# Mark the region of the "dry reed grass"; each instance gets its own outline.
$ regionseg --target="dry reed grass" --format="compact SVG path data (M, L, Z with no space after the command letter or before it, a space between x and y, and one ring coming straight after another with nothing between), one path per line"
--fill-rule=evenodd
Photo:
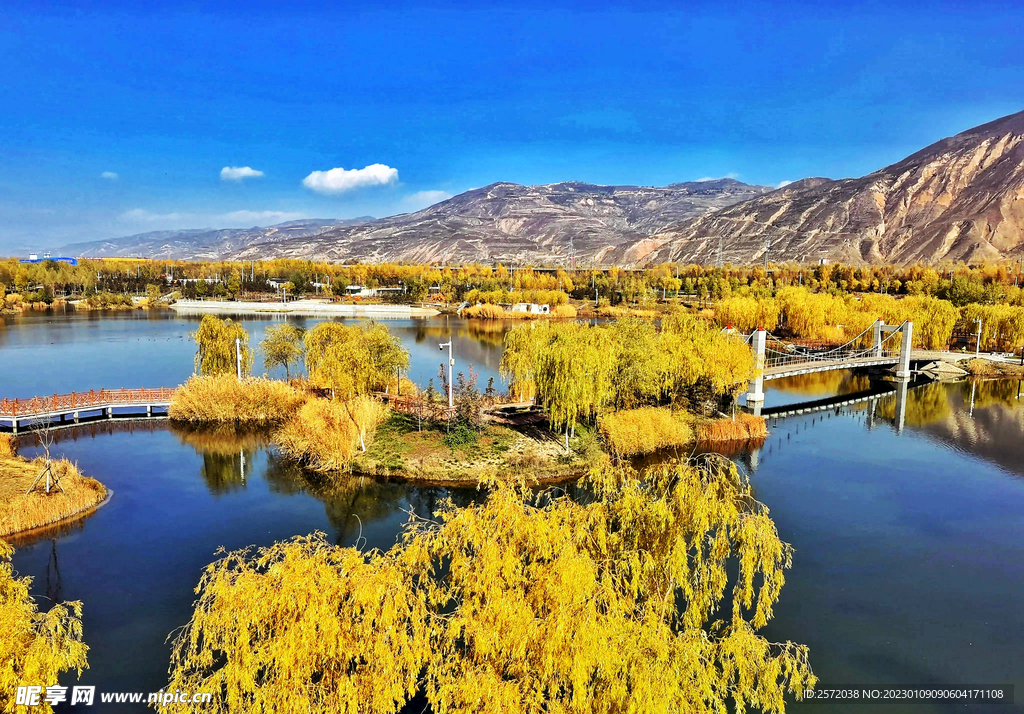
M659 314L657 310L651 309L632 308L621 306L602 306L595 311L599 316L619 318L632 316L641 318L650 319L656 318Z
M25 493L42 469L46 461L41 457L29 462L23 458L7 456L0 459L0 536L5 536L49 525L88 512L106 498L106 488L96 480L82 475L74 464L64 459L51 459L51 466L65 492L52 486L49 495L44 492L45 484L41 481L30 494Z
M273 434L273 440L284 455L303 464L313 470L321 472L342 471L347 469L358 450L363 450L372 439L377 427L388 418L389 410L386 405L368 396L360 396L346 402L323 399L314 399L303 404L296 414Z
M739 412L734 417L725 417L701 422L697 429L697 439L701 442L713 442L756 439L762 439L768 436L767 424L765 418L743 412Z
M174 392L169 411L170 420L194 423L223 423L265 425L280 423L292 416L309 397L285 383L262 378L248 378L240 381L230 375L214 376L194 376Z
M5 457L12 457L17 455L17 445L18 441L16 437L6 434L0 434L0 458Z
M606 444L615 455L622 457L651 453L666 448L681 446L693 441L693 432L682 415L675 413L669 408L642 407L637 409L614 412L601 417L599 421L599 428Z

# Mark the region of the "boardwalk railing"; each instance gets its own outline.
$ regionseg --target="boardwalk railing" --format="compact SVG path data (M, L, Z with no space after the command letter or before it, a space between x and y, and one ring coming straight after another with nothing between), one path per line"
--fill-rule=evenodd
M390 394L382 392L373 392L374 396L386 403L396 412L407 414L429 421L448 421L457 417L457 409L448 407L446 401L438 403L430 403L422 395L412 396ZM481 403L484 408L490 408L507 403L507 399L502 396L489 397L481 396Z
M86 411L124 405L156 405L169 403L175 390L171 388L143 388L141 389L104 389L21 399L3 399L0 403L0 417L26 417L49 414L56 412Z

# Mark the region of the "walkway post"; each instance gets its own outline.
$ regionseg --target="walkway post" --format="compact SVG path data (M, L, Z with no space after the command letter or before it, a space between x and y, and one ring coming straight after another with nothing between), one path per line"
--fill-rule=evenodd
M453 408L453 370L455 362L453 355L453 338L450 337L449 342L439 344L439 349L442 350L446 347L448 347L449 354L448 367L448 405L449 409Z
M884 326L884 321L877 318L873 325L873 339L872 343L873 351L873 356L878 357L882 357L882 330Z
M241 378L241 359L240 342L240 338L236 338L236 366L237 378L240 382Z
M755 333L753 339L753 344L755 356L754 377L750 382L749 391L746 397L748 406L755 406L760 407L764 400L763 386L764 380L764 372L766 364L766 332L763 328L759 328Z
M896 374L897 378L903 380L907 380L911 377L910 364L910 359L912 348L913 322L907 321L901 326L902 337L900 354Z

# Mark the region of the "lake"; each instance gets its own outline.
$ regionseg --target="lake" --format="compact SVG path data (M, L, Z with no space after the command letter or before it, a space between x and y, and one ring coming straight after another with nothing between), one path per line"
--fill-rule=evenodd
M758 498L768 506L783 539L795 547L794 563L766 636L808 644L820 686L953 685L1015 684L1019 702L1024 693L1024 606L1024 409L1017 380L912 385L903 400L901 419L892 385L845 371L767 382L767 408L874 390L882 396L870 401L770 421L770 436L760 448L742 450L733 457L750 475ZM172 633L188 620L199 574L218 549L260 545L319 530L341 545L391 546L411 509L424 515L449 494L462 503L479 497L476 491L456 491L366 480L344 489L326 487L284 462L256 439L216 445L157 421L137 424L98 422L63 432L55 449L115 491L111 503L62 533L19 545L14 561L19 574L34 576L33 593L39 597L82 600L91 667L80 680L103 691L157 691L165 680ZM0 334L0 396L17 397L102 387L173 386L191 375L193 347L186 337L197 321L167 313L124 313L111 315L30 315L4 318ZM422 385L444 360L436 345L454 335L458 370L472 364L484 383L497 373L504 324L437 318L387 321L411 353L410 377ZM1021 711L1022 705L917 701L900 703L814 702L793 705L792 711L906 712ZM271 320L244 318L254 347Z

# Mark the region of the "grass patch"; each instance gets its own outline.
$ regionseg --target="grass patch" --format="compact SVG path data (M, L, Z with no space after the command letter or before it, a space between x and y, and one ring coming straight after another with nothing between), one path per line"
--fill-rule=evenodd
M1003 362L995 362L987 359L979 358L974 358L962 363L962 367L970 374L976 376L1024 376L1024 367L1018 364Z
M448 430L442 438L442 442L447 446L452 449L476 445L480 439L478 432L465 424L459 423Z
M30 494L25 493L45 465L42 457L30 461L8 453L0 456L0 536L5 536L49 525L89 511L106 498L107 490L101 483L80 473L75 465L65 459L52 459L51 466L65 492L52 486L49 495L44 492L45 484L39 483ZM0 449L13 449L8 440L0 440Z
M262 378L250 378L239 380L230 375L215 376L194 376L174 392L169 411L170 420L194 423L207 423L265 425L280 423L292 416L309 398L308 394L295 389L286 383Z

